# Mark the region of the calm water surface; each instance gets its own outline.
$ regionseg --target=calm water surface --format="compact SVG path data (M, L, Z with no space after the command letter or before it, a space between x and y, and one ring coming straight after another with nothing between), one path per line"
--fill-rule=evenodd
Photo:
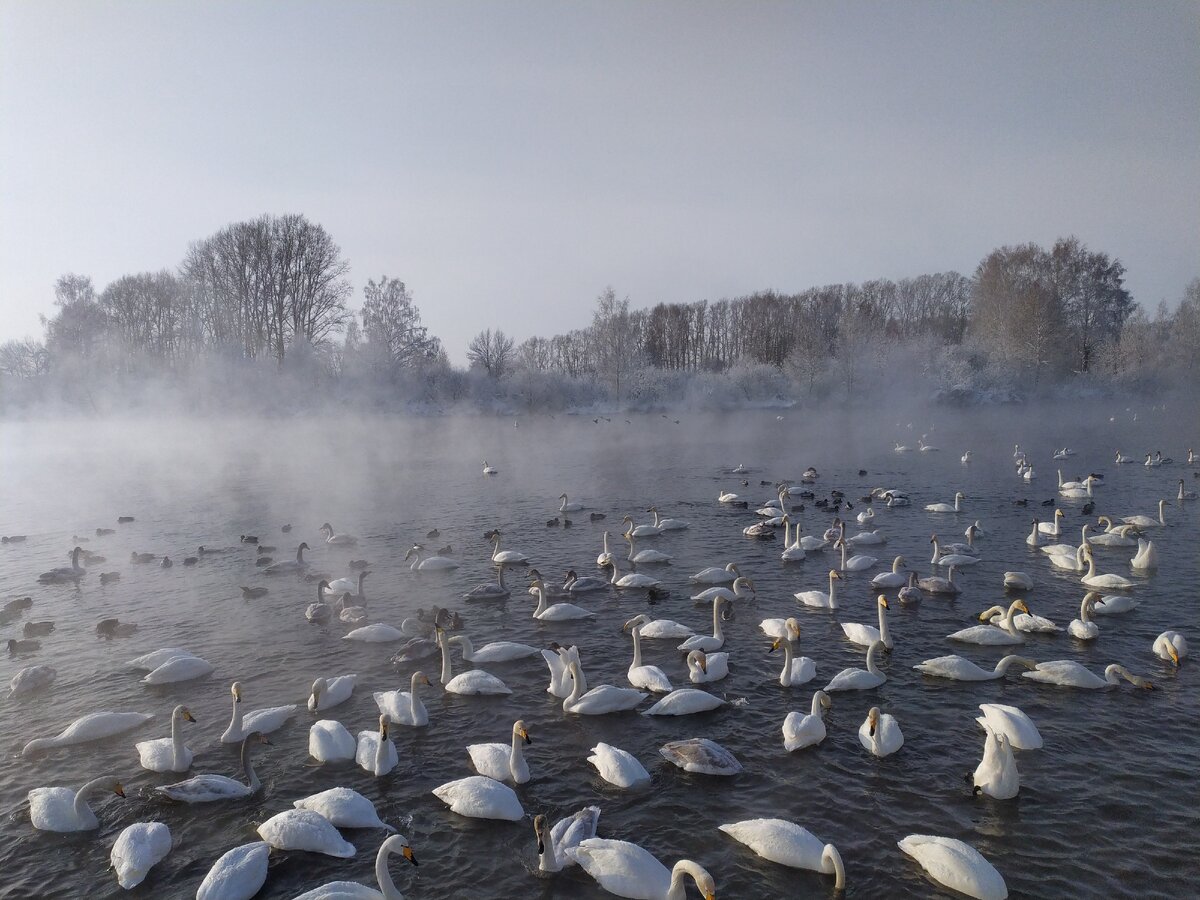
M1005 596L1001 573L1015 568L1034 575L1028 606L1066 628L1084 595L1077 576L1056 571L1023 541L1041 500L1055 496L1055 446L1077 448L1063 474L1105 473L1096 513L1153 513L1158 499L1200 486L1183 462L1189 442L1200 447L1196 409L1140 413L1090 405L1046 412L930 413L907 417L759 412L716 416L521 419L7 424L0 429L0 533L30 536L0 549L0 599L32 595L35 607L0 635L14 637L26 619L57 623L38 653L0 660L4 680L25 664L53 664L59 677L50 690L18 700L0 699L0 897L123 895L106 866L115 835L133 821L167 822L176 846L134 895L190 897L218 855L255 838L254 827L301 796L341 784L362 792L409 837L421 866L392 862L397 885L412 898L606 897L578 868L540 879L531 824L460 819L429 793L439 783L473 773L464 746L476 741L507 741L514 718L525 719L534 741L527 753L534 779L517 790L527 813L557 817L591 803L601 806L600 835L637 841L668 864L685 855L710 869L724 898L831 896L833 878L772 865L716 830L720 823L761 816L790 818L841 849L851 897L944 896L895 845L912 831L957 837L977 847L1004 875L1012 897L1179 897L1200 879L1196 658L1176 672L1150 653L1155 635L1177 627L1199 644L1200 502L1167 504L1168 528L1154 531L1162 569L1135 581L1142 606L1127 615L1099 618L1101 638L1086 645L1065 635L1032 635L1022 652L1039 660L1074 659L1098 672L1115 661L1151 678L1157 690L1080 691L1022 681L963 683L927 679L910 668L926 658L958 652L990 668L1006 649L955 645L944 637ZM264 577L249 551L207 558L191 569L177 564L200 544L232 547L242 533L258 534L284 560L306 539L314 569L342 577L351 557L371 560L367 589L372 620L394 624L433 602L460 609L472 640L578 643L590 683L624 684L632 647L620 624L647 607L644 595L590 595L579 601L598 613L594 622L547 624L530 619L534 602L518 590L506 604L466 604L460 594L491 577L484 530L503 524L508 547L524 551L547 574L594 574L601 532L653 504L692 527L645 543L674 555L673 565L652 569L672 590L651 612L707 631L711 616L688 598L688 574L734 560L756 581L758 599L741 603L726 630L733 672L711 688L740 704L692 717L563 716L540 658L487 666L514 690L509 698L464 698L427 691L431 727L393 729L401 765L379 780L352 765L312 766L307 754L308 711L302 708L254 757L265 788L252 799L188 807L156 799L151 788L180 778L141 770L132 743L168 734L170 709L185 702L199 722L185 729L196 772L237 773L237 749L217 742L230 717L229 682L243 682L246 709L304 702L314 676L359 673L351 701L325 713L357 733L378 720L371 691L407 687L413 669L388 662L396 647L342 641L348 625L309 625L302 615L316 588L295 576ZM837 614L797 606L794 591L826 587L832 553L783 564L779 544L742 538L755 514L715 504L720 489L768 500L767 479L796 478L809 464L819 469L818 494L840 487L852 501L879 485L911 491L912 508L876 511L887 545L863 550L880 564L848 577ZM836 693L821 746L788 755L782 748L781 721L841 668L863 665L863 653L844 639L838 621L876 621L870 579L900 553L925 575L933 530L955 541L975 518L986 528L982 563L961 575L963 595L891 610L896 649L882 664L890 679L878 691ZM973 719L981 702L1017 704L1037 721L1047 746L1018 755L1021 794L1008 802L973 796L963 778L979 761L984 737ZM121 776L129 798L96 798L100 831L67 836L33 830L24 795L34 786L79 784L104 773ZM288 897L328 880L371 882L381 832L346 831L360 852L350 861L299 852L273 854L263 897ZM132 734L23 759L19 749L32 737L52 735L81 714L109 709L156 714ZM816 660L819 675L810 685L784 690L758 620L791 614L802 621L801 652ZM709 736L737 754L746 772L730 780L685 774L658 757L662 743L692 736ZM184 646L216 666L211 677L172 686L147 687L125 661L164 646ZM597 740L637 755L654 777L651 791L624 793L602 782L585 760ZM115 525L120 514L137 520L83 546L107 557L78 586L38 586L37 573L64 564L74 536ZM898 717L906 739L901 752L879 761L860 748L856 731L873 704ZM417 575L402 562L405 550L436 526L463 563L453 574ZM572 529L545 527L563 490L608 518L600 524L577 512ZM672 641L646 641L646 659L686 686L686 668ZM1180 462L1160 469L1112 464L1117 447L1132 455L1160 449ZM93 625L108 615L141 625L130 639L98 640ZM322 546L317 529L326 520L361 539L353 551ZM1130 575L1126 548L1097 549L1099 570ZM1012 445L1029 450L1038 476L1028 485L1012 475ZM960 515L928 515L921 504L951 499L957 489L969 496ZM895 440L913 444L924 430L942 453L893 454ZM170 554L175 568L130 564L130 551ZM832 517L809 502L803 520L808 533L821 532ZM1064 501L1069 542L1078 539L1081 501ZM238 585L269 585L268 597L244 601ZM121 582L101 587L99 571L120 570ZM493 479L479 474L485 457L502 472ZM739 462L752 469L745 477L722 473Z

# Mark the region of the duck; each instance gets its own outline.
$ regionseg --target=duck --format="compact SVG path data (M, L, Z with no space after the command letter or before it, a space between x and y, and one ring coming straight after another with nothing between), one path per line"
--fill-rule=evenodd
M125 793L119 779L114 776L103 776L89 781L76 791L66 787L46 787L36 788L28 792L31 822L34 828L42 831L73 832L96 830L99 826L99 822L87 801L89 796L100 791L108 791L124 799Z
M844 539L840 539L834 544L841 549L841 571L846 572L852 572L861 571L869 568L878 562L877 558L866 555L855 555L847 558L847 543Z
M985 744L982 759L970 777L975 795L982 793L996 799L1010 799L1018 795L1020 781L1013 750L1006 735L995 731L984 720Z
M123 829L114 843L110 855L110 867L116 872L119 885L124 889L129 890L141 884L151 868L167 856L172 847L172 838L168 826L160 822L136 822Z
M788 618L784 624L784 636L775 638L768 653L773 652L782 646L784 653L784 663L778 681L782 687L795 687L806 683L816 676L816 663L808 656L794 657L795 647L800 635L800 627L796 618Z
M477 773L500 781L511 781L516 784L524 784L530 780L530 771L523 753L522 741L525 745L533 743L523 720L517 720L512 727L511 745L502 743L485 743L468 745L467 749Z
M898 848L917 861L934 882L978 900L1005 900L1008 896L1007 887L1002 876L979 852L969 845L956 839L930 835L910 834L898 842Z
M79 558L83 553L83 549L79 546L75 546L70 554L72 566L56 568L42 573L38 576L38 582L42 584L64 583L71 581L78 581L86 575L86 570L79 565Z
M1152 541L1148 541L1138 538L1138 550L1134 557L1130 560L1131 567L1136 570L1146 571L1155 570L1158 566L1158 557Z
M823 717L825 711L831 707L832 701L826 692L817 690L812 697L810 714L803 715L795 711L789 712L785 718L782 728L785 750L789 752L819 744L825 739L827 732Z
M733 754L721 745L707 738L692 738L668 742L660 748L659 753L664 759L687 772L718 776L733 776L743 771L743 767Z
M674 690L670 680L664 671L656 666L643 664L641 648L641 630L643 623L650 621L646 615L640 615L624 623L623 630L631 633L633 644L633 659L627 671L628 682L634 687L656 693L666 693Z
M909 575L902 571L906 565L904 558L896 555L893 562L892 571L875 575L871 582L872 586L877 588L900 587L906 584L909 579Z
M524 817L524 811L513 789L493 779L480 775L475 775L442 784L434 788L432 793L449 806L452 811L465 817L519 821Z
M398 755L394 744L389 737L390 718L385 712L379 716L379 730L364 730L359 733L355 761L364 770L377 777L385 775L398 765Z
M783 819L761 818L719 825L718 829L744 844L760 857L781 865L835 876L834 891L841 892L845 887L845 869L839 852L833 844L823 842L802 826Z
M641 787L650 783L651 776L636 758L624 750L600 741L591 751L592 755L587 760L605 781L623 789Z
M184 744L181 727L181 723L185 721L195 723L195 719L189 709L182 705L176 705L171 714L171 737L135 743L135 748L139 755L141 766L149 771L160 772L185 772L190 768L193 758L193 751Z
M436 639L441 650L442 662L440 678L444 690L448 693L472 696L487 695L505 695L513 693L502 680L481 669L472 669L453 676L449 644L457 641L455 638L448 638L445 631L439 627L436 631Z
M636 844L619 840L588 838L566 853L607 892L624 897L634 896L650 900L681 900L685 895L685 879L690 877L707 900L712 900L716 891L715 881L707 871L697 863L683 858L669 870L651 854Z
M563 712L568 713L591 715L599 715L629 710L640 704L648 695L638 690L616 687L612 685L602 684L583 692L586 685L579 660L574 658L567 663L567 670L573 680L573 687L570 694L563 701Z
M858 731L858 737L861 745L875 756L881 758L893 754L902 747L904 739L897 721L891 714L882 714L879 707L872 707Z
M562 819L551 828L547 828L548 820L543 814L535 816L533 824L538 846L539 870L543 872L555 872L576 864L575 860L567 855L565 851L576 847L584 840L595 837L601 808L594 806L588 806Z
M713 601L713 635L694 635L678 645L678 649L686 653L696 649L702 650L707 653L719 650L724 646L725 638L721 625L723 620L722 610L729 602L725 596L716 596Z
M9 639L7 642L7 648L10 654L27 653L31 653L40 650L42 642L34 640L27 640Z
M257 827L257 834L274 849L316 852L339 858L350 858L356 854L356 847L344 840L332 823L319 813L306 809L292 808L274 815Z
M1152 650L1155 655L1161 659L1171 661L1175 667L1179 667L1180 663L1189 654L1186 639L1179 631L1169 630L1160 634L1153 643Z
M867 649L865 669L847 668L838 673L824 688L827 693L844 690L863 690L877 688L887 680L887 676L877 668L875 661L878 653L882 652L886 649L882 641L876 641Z
M56 736L31 740L23 747L22 756L30 756L41 751L59 747L71 746L104 739L137 728L153 717L152 715L130 712L96 712L87 714L75 720Z
M1023 677L1039 682L1067 687L1090 689L1102 689L1117 686L1121 677L1142 689L1153 689L1152 682L1131 672L1123 666L1115 663L1106 667L1103 677L1098 676L1077 662L1069 660L1055 660L1037 664L1034 670L1021 673Z
M1037 663L1033 660L1015 655L1005 656L998 662L993 670L986 670L969 660L957 655L950 655L926 660L912 668L928 676L963 681L976 681L997 680L1003 678L1015 663L1030 669L1036 668Z
M295 573L299 573L304 571L308 567L308 563L304 560L303 555L304 551L310 549L306 542L302 542L297 548L295 560L273 563L265 567L264 572L269 575Z
M692 650L687 654L686 661L689 672L689 680L693 683L707 683L721 680L729 675L728 665L729 655L726 651L708 654L701 650Z
M243 742L247 736L255 732L265 735L278 730L293 714L298 706L294 704L270 708L263 708L244 713L241 706L242 700L242 687L240 682L233 682L230 689L233 700L233 714L229 725L220 738L222 743L234 743Z
M1082 583L1090 587L1112 590L1130 590L1135 587L1135 583L1121 576L1114 574L1096 574L1094 556L1090 546L1084 546L1083 551L1083 558L1087 562L1088 572L1080 579Z
M244 599L257 599L267 595L269 591L269 588L258 586L240 586Z
M1015 625L1013 620L1018 611L1030 613L1023 599L1018 599L1011 604L999 625L990 624L991 617L998 612L1004 613L1003 607L992 607L980 614L979 619L983 624L960 630L948 635L948 639L969 643L993 646L1001 645L1022 644L1025 639Z
M97 623L95 630L98 637L108 639L131 637L137 630L139 626L135 623L121 622L116 618L106 618Z
M887 627L886 611L890 608L885 595L879 594L876 600L876 604L878 611L878 628L873 626L855 623L842 623L841 627L847 639L853 643L863 646L869 646L877 640L882 642L887 650L891 650L894 646Z
M206 874L197 891L196 900L248 900L256 895L265 883L268 872L268 860L271 847L264 841L255 841L229 850L216 861Z
M814 591L802 591L794 594L795 599L804 605L816 608L837 609L838 607L836 592L836 581L842 580L842 576L837 570L831 569L829 573L829 592Z
M155 792L174 800L187 803L202 803L233 799L241 799L255 794L261 787L261 783L250 762L250 750L252 743L271 744L265 735L254 730L242 740L240 755L241 767L247 783L226 776L211 774L202 774L181 782L153 788Z
M649 716L676 716L689 715L713 710L726 705L726 700L705 691L693 688L680 688L672 691L659 700L643 713Z
M939 503L927 504L924 508L926 512L943 513L956 513L961 511L961 502L967 497L961 492L956 492L953 503Z
M356 743L352 734L338 721L325 719L314 722L309 731L308 749L310 757L319 762L329 762L354 760L356 753Z

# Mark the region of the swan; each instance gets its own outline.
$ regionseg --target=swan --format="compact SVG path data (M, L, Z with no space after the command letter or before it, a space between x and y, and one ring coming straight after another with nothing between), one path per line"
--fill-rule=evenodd
M334 608L338 615L339 620L348 624L355 624L366 621L368 614L366 607L362 605L348 605L351 599L351 593L345 592L337 601Z
M1025 639L1014 623L1014 617L1018 611L1030 614L1024 600L1018 599L1011 604L1005 614L1003 607L993 606L979 615L979 622L989 623L992 616L998 612L1004 613L1004 617L999 625L983 624L960 630L948 635L948 639L969 643L992 646L1022 644Z
M508 550L500 551L500 546L502 533L498 530L494 530L492 539L493 549L493 553L491 557L492 562L498 565L520 565L525 564L529 561L527 556L516 551Z
M353 692L358 675L353 674L327 678L317 678L313 683L307 704L309 711L322 711L347 701Z
M1081 604L1079 618L1071 621L1068 627L1068 633L1073 637L1080 640L1093 640L1099 636L1099 630L1091 615L1092 609L1101 596L1098 591L1090 591L1085 596Z
M860 525L865 525L870 523L875 518L875 514L872 508L868 507L867 509L857 514L856 519Z
M551 828L547 828L547 818L543 815L535 816L533 826L538 842L539 870L543 872L556 872L575 864L575 860L566 855L566 850L577 847L582 841L596 836L600 808L596 806L588 806L562 819Z
M487 475L493 475L498 474L499 470L495 467L490 465L487 460L483 460L483 465L482 474Z
M995 731L985 724L985 744L982 759L972 774L973 790L975 794L982 793L994 798L1003 800L1012 798L1018 795L1020 781L1013 750L1006 735Z
M939 836L910 834L897 843L899 848L917 861L933 881L977 900L1005 900L1009 895L1002 875L976 850L962 841Z
M417 861L406 838L398 834L389 837L380 847L376 855L375 872L379 890L354 882L339 881L328 883L299 895L294 900L354 900L403 900L403 896L395 886L388 866L390 855L400 854L413 865L417 866Z
M572 603L556 603L548 606L544 583L540 580L535 580L531 585L531 589L537 594L538 602L532 618L547 622L575 620L594 617L594 613Z
M918 583L918 577L916 571L910 571L907 585L901 588L897 593L897 597L902 605L907 605L919 603L921 599L921 590Z
M602 551L597 558L597 567L603 567L609 563L613 562L614 558L609 547L609 541L610 533L606 530L602 534L603 547Z
M99 827L99 822L87 802L87 797L97 791L109 791L124 799L125 794L118 778L111 776L105 776L88 781L77 792L65 787L41 787L28 791L28 797L32 826L38 830L60 832L72 832L92 830Z
M1061 509L1056 509L1052 521L1048 523L1037 522L1037 529L1040 534L1058 538L1061 533L1061 521L1065 514Z
M1134 674L1120 664L1111 664L1105 669L1103 679L1077 662L1066 660L1055 660L1038 664L1034 671L1023 672L1022 676L1035 681L1062 686L1089 689L1110 688L1117 685L1122 677L1136 686L1146 689L1153 689L1151 681Z
M1094 477L1089 475L1083 482L1071 483L1067 485L1060 485L1059 492L1064 498L1077 499L1081 499L1085 498L1090 499L1094 498L1093 485L1095 480Z
M265 574L271 575L301 572L307 568L308 564L303 557L303 551L311 549L307 544L302 542L297 548L295 560L275 563L267 566L264 570Z
M657 550L643 550L635 553L635 536L627 531L623 536L629 544L629 553L626 559L632 564L661 564L670 563L672 556Z
M806 716L794 711L789 712L785 718L782 728L785 750L790 752L821 743L827 735L823 717L825 711L831 707L832 701L826 692L818 690L814 693L811 703L811 712Z
M847 544L844 539L840 539L836 542L835 547L840 547L841 551L841 571L846 572L861 571L871 567L878 562L877 558L865 555L857 555L847 558Z
M1026 633L1055 633L1063 630L1052 621L1042 616L1020 613L1014 617L1013 623L1017 630ZM989 610L992 614L987 620L994 625L1002 625L1006 612L1003 607L997 606Z
M609 587L609 580L591 576L580 577L573 569L569 569L566 574L566 579L563 586L566 593L574 594L605 590Z
M924 435L918 440L918 448L920 452L939 452L940 448L935 446L929 445L924 442Z
M887 676L877 668L875 661L877 654L885 649L882 641L875 641L868 649L866 655L866 669L850 668L844 669L835 676L824 689L827 692L846 690L862 690L875 688L881 685L887 680Z
M1074 451L1066 447L1056 450L1053 455L1053 459L1064 459L1069 457L1075 455Z
M722 776L732 776L741 772L743 767L733 754L722 746L707 738L692 738L683 740L669 742L659 749L660 755L678 767L693 773Z
M684 900L686 894L685 879L691 876L705 900L714 900L716 887L712 876L698 864L690 860L679 860L670 871L651 854L636 844L618 840L591 838L581 842L577 847L567 850L567 854L606 891L617 896L642 900Z
M177 656L169 659L143 677L142 682L148 684L164 684L175 683L195 679L211 673L214 668L209 662L201 658L189 655L187 656Z
M226 776L211 774L202 774L184 781L154 788L156 792L177 801L189 803L201 803L249 797L260 789L261 783L250 762L250 747L253 742L267 744L271 742L263 735L256 731L244 737L240 753L241 766L247 781L244 785L241 781Z
M1026 482L1031 482L1035 477L1035 473L1033 468L1030 464L1020 468L1019 473Z
M960 568L980 563L981 559L961 553L953 552L944 552L939 555L939 548L936 536L931 541L934 545L934 554L931 560L931 565L940 566L953 566Z
M1155 459L1152 454L1148 452L1146 455L1143 465L1146 467L1157 467L1162 465L1162 461L1159 459Z
M148 770L158 772L185 772L191 765L194 752L184 745L180 722L185 721L192 722L196 721L189 710L185 706L179 705L174 708L171 717L171 737L136 743L135 748L138 752L141 766Z
M1156 527L1165 526L1165 512L1166 500L1160 500L1158 508L1159 510L1159 515L1157 520L1151 517L1143 515L1136 515L1121 518L1123 523L1136 526L1139 528Z
M654 514L654 525L661 531L684 530L690 528L690 523L680 519L670 518L661 518L657 507L651 507L648 511Z
M355 757L356 763L367 772L377 777L385 775L398 765L398 755L394 744L389 737L390 718L385 712L379 716L379 731L363 730L359 734Z
M1138 538L1138 551L1130 562L1132 568L1144 571L1152 570L1158 568L1158 557L1152 541L1148 541Z
M135 658L125 664L130 668L140 671L152 671L171 659L182 656L191 658L195 655L181 648L162 648Z
M651 779L650 775L637 759L626 751L600 741L591 751L592 755L588 757L588 763L595 767L600 776L607 782L621 788L628 789L648 784Z
M565 648L561 647L556 643L552 643L549 648L540 651L550 671L550 681L546 690L554 696L564 698L570 694L572 685L571 678L566 666L572 658L578 659L578 652L576 647Z
M1152 650L1157 657L1166 660L1170 660L1177 668L1188 653L1188 649L1186 639L1180 632L1169 630L1160 634L1155 640L1152 646Z
M222 743L237 743L253 732L268 734L280 728L292 715L296 709L296 705L257 709L243 714L242 707L242 688L240 682L234 682L231 686L231 694L233 698L233 712L230 724L220 738Z
M956 513L961 511L961 501L967 498L962 492L956 492L953 504L947 503L937 503L929 504L924 507L925 511L937 513Z
M117 874L119 885L126 890L134 888L143 882L150 869L167 856L172 847L172 839L168 826L160 822L137 822L123 829L114 843L110 855L111 867Z
M568 713L597 715L631 710L649 695L633 689L621 688L606 684L602 684L583 692L586 685L578 659L572 658L566 667L574 681L572 692L563 700L563 712Z
M836 570L830 569L829 574L829 589L828 593L814 590L797 592L793 596L801 603L807 606L818 608L838 609L835 581L842 580L841 574Z
M1135 587L1135 583L1121 576L1113 574L1096 574L1093 552L1090 547L1084 547L1084 558L1087 562L1088 571L1081 579L1082 583L1090 587L1100 588L1112 590L1130 590Z
M265 883L268 872L270 845L263 841L257 841L234 848L222 855L209 870L197 891L196 900L249 900L257 894Z
M1138 546L1137 525L1121 525L1114 528L1108 516L1100 516L1098 521L1102 527L1107 523L1106 530L1088 539L1089 543L1102 546L1126 546L1131 547Z
M659 536L662 530L655 525L649 524L637 525L631 516L627 515L623 517L622 524L626 526L624 535L628 541L630 534L635 538L640 537L652 537Z
M705 691L693 688L682 688L673 691L662 698L643 713L646 715L679 716L711 711L727 704L725 700Z
M689 638L679 645L677 649L686 652L697 649L709 652L720 650L726 641L722 628L722 609L729 602L725 596L717 596L713 602L713 635L695 635Z
M901 555L894 558L892 572L878 574L871 581L872 586L877 588L900 587L906 584L908 580L908 575L901 571L905 566L905 560Z
M307 606L305 612L305 618L310 622L324 624L332 618L332 607L326 601L325 597L329 587L329 582L325 580L320 580L317 587L317 601Z
M881 545L887 542L887 538L885 537L876 530L863 531L850 537L845 539L846 543L853 547L858 546L870 546Z
M1003 678L1013 664L1020 664L1030 669L1034 669L1038 663L1030 659L1014 655L1005 656L998 662L993 670L985 670L969 660L957 655L951 655L926 660L912 668L928 676L964 681L976 681L995 680Z
M86 575L86 570L78 565L78 560L83 551L81 547L77 546L70 552L71 562L71 567L59 567L40 574L37 581L42 584L62 583L69 581L78 581Z
M858 731L858 737L861 745L875 756L882 758L898 751L905 742L897 720L890 714L881 714L879 707L872 707Z
M749 589L749 594L756 594L755 586L752 580L746 577L738 577L729 588L722 586L711 587L691 597L694 602L707 604L713 602L719 597L729 602L748 596L745 589Z
M22 668L13 676L10 682L10 697L21 695L39 690L50 685L57 678L57 670L50 666L40 665L35 665Z
M972 459L972 451L968 449L961 456L960 461L964 466L970 463Z
M46 749L75 745L104 739L134 729L154 717L149 714L134 713L98 712L87 714L75 720L56 736L31 740L23 747L22 756L28 756Z
M650 621L646 615L640 615L625 623L622 630L631 632L633 644L633 658L627 673L628 680L634 687L650 691L663 693L672 691L673 687L668 677L662 669L656 666L642 664L641 633L642 623Z
M447 571L459 568L459 563L451 558L438 555L422 556L424 549L421 545L414 545L406 554L404 559L406 563L411 557L413 561L410 566L410 570L414 572Z
M835 892L845 889L845 870L840 854L833 844L824 844L805 828L787 820L760 818L719 825L719 830L747 846L759 856L772 862L798 869L805 869L835 876Z
M514 642L502 641L488 643L477 649L473 645L469 637L463 633L450 638L451 642L458 643L462 649L462 657L464 661L474 663L490 663L507 662L537 655L540 651L536 648L528 645Z
M784 662L778 680L782 687L795 687L806 683L816 676L816 663L810 658L805 656L794 658L795 646L799 639L800 627L796 619L790 618L784 622L784 637L776 637L768 653L773 652L781 646L784 650Z
M456 676L452 675L452 668L449 644L456 639L447 639L445 632L439 628L437 632L437 640L441 650L442 662L440 680L446 692L464 695L505 695L513 693L502 680L481 669L471 669Z
M972 538L967 544L957 543L941 544L937 534L932 534L930 540L934 548L931 564L938 564L939 560L951 555L970 557L979 562L970 555L977 552L974 548ZM975 526L969 526L967 533L972 534L971 529ZM959 564L954 562L948 564Z
M922 592L938 595L946 595L955 596L962 591L954 581L956 566L949 566L946 579L933 575L918 580L918 587Z
M978 707L984 714L975 720L983 727L989 728L997 734L1003 734L1014 749L1021 750L1031 750L1040 749L1044 742L1034 722L1023 711L1016 707L1002 704L984 703Z
M524 811L514 791L506 785L485 776L475 775L445 783L433 789L432 793L449 806L453 812L466 817L518 821L524 817Z
M1015 571L1006 571L1003 576L1003 581L1005 589L1028 591L1034 589L1034 583L1032 577L1025 572Z
M885 595L879 593L876 603L878 611L878 628L873 626L855 623L842 623L841 627L847 639L853 643L863 646L869 646L877 640L881 641L888 650L893 649L893 643L888 630L886 612L890 608Z
M1180 501L1197 499L1197 492L1186 490L1184 486L1184 480L1179 478L1178 485L1178 489L1177 500Z
M901 444L900 442L895 442L894 452L899 453L903 453L912 452L912 448L906 445Z
M380 819L373 803L366 797L351 789L343 787L335 787L292 802L295 808L309 810L318 813L337 828L381 828L394 832L394 828Z
M1086 568L1084 561L1085 556L1084 551L1086 545L1082 544L1069 552L1065 552L1048 554L1049 563L1056 568L1074 572L1083 572Z
M354 738L340 722L333 720L319 720L310 727L308 749L310 757L320 762L346 761L354 759L356 752L356 743Z
M1099 615L1108 615L1125 613L1137 607L1142 601L1138 598L1114 594L1104 596L1094 606L1093 613Z
M736 503L740 501L740 495L736 494L737 493L721 491L717 498L719 503L728 504Z
M505 566L501 565L497 567L497 582L487 582L474 588L470 591L463 595L466 600L506 599L512 595L504 580L504 572Z
M558 497L561 502L557 512L576 512L585 509L582 503L576 502L569 502L568 495L565 492Z
M357 580L347 577L339 578L325 584L323 588L324 594L339 596L346 593L352 594L354 599L365 599L363 584L365 578L371 572L363 571L358 574Z
M729 672L728 666L729 654L725 652L707 654L701 650L694 650L689 652L686 661L689 671L689 680L693 683L707 683L721 680L728 676Z
M376 623L354 629L343 636L343 640L355 641L365 643L390 643L406 639L407 635L401 630L385 623Z
M416 727L428 726L429 717L425 706L418 696L419 685L430 685L429 679L422 672L418 671L411 676L409 692L398 691L378 692L373 693L373 698L380 712L388 714L392 723Z
M1026 537L1026 544L1031 547L1039 547L1040 543L1040 524L1036 518L1032 522L1032 529L1031 534Z
M659 580L647 575L639 573L631 573L620 577L615 559L604 564L603 568L611 569L610 583L617 588L646 588L655 587L661 584Z
M517 720L512 727L511 745L502 743L484 743L468 745L467 750L476 771L480 774L499 781L511 781L516 784L524 784L530 780L530 770L524 756L522 743L527 744L533 743L523 720Z
M319 853L340 858L348 858L355 855L356 847L344 840L332 823L319 813L306 809L289 809L270 817L257 828L258 835L274 849L287 850L300 850Z
M357 538L351 535L343 533L336 533L330 522L325 522L318 531L324 536L324 540L326 544L334 546L353 546L357 544Z

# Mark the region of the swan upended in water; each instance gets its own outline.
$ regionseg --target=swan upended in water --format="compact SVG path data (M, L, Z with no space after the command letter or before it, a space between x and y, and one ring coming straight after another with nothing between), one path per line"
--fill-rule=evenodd
M636 844L618 840L591 838L581 842L577 847L567 850L567 854L605 890L618 896L643 900L679 900L685 896L685 879L691 877L706 900L714 900L716 888L714 879L702 866L690 860L679 860L670 871L654 856Z
M840 854L833 844L824 843L805 828L789 821L778 819L760 818L719 825L719 829L745 845L760 857L781 865L835 875L835 891L842 891L845 886L845 871Z
M111 868L116 872L119 885L126 890L134 888L143 882L150 869L168 855L172 846L172 839L168 826L160 822L136 822L123 829L114 843L110 853Z

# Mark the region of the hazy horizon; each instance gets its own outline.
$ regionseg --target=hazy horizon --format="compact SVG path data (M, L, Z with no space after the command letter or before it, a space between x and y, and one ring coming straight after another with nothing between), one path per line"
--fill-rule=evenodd
M53 281L65 271L91 275L99 290L121 274L176 267L189 244L238 219L298 211L329 230L350 262L356 309L366 280L386 274L408 283L425 322L457 363L477 330L499 327L519 340L587 325L595 297L609 284L638 307L954 269L967 273L995 246L1074 235L1125 263L1129 291L1151 312L1161 299L1174 306L1200 262L1199 4L804 4L624 3L536 4L14 3L0 5L0 340L41 334L38 316L53 310Z

